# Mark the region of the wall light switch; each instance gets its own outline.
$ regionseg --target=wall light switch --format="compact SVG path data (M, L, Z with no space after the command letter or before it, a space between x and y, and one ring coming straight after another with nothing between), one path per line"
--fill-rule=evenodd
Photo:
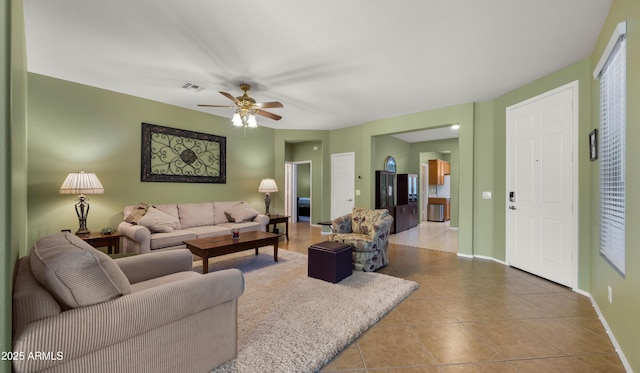
M361 190L360 189L356 189L355 191L355 195L358 196L362 195L361 194Z
M318 146L313 146L313 150L316 151L318 150Z
M485 199L491 199L492 197L492 193L489 191L483 191L482 194L482 198Z

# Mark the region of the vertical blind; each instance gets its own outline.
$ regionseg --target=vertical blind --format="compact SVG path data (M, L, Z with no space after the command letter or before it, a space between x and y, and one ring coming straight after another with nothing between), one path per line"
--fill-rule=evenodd
M600 226L600 253L608 261L624 276L625 272L625 213L626 137L626 41L625 34L614 34L614 43L608 55L602 57L607 59L599 73L600 83Z

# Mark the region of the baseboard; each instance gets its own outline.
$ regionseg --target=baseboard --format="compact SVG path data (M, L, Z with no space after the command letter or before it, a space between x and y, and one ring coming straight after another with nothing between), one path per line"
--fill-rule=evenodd
M505 262L492 257L480 255L473 255L474 258L482 259L487 260L493 261L499 263L503 265L507 266L509 265Z
M582 295L588 296L597 314L600 321L604 327L609 338L615 349L615 350L627 372L634 372L630 365L622 349L616 339L606 320L601 312L597 303L591 294L582 290L578 289L572 289L576 292Z

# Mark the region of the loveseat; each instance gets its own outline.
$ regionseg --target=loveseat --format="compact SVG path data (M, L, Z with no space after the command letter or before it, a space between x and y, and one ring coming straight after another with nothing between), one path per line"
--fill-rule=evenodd
M178 248L184 248L183 241L225 235L231 235L232 230L237 229L240 233L251 231L266 231L269 221L269 217L256 211L243 201L225 201L217 202L167 204L150 205L142 202L137 205L128 206L124 207L124 220L118 225L118 229L123 235L123 251L127 253L147 253L158 250Z
M337 218L332 221L332 232L331 240L351 245L352 249L353 269L359 271L374 271L384 266L389 263L388 248L389 236L393 222L393 218L386 209L377 209L353 208L352 213Z
M40 239L33 246L29 255L18 259L13 290L13 351L18 354L13 362L14 372L206 372L237 355L237 300L244 290L244 279L242 273L235 269L224 270L203 275L192 271L192 255L187 249L166 251L151 255L138 255L114 259L93 248L81 239L70 233L58 233Z

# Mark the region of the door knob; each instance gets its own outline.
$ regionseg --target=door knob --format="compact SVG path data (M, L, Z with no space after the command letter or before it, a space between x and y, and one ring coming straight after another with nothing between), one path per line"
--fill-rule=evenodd
M516 210L516 207L514 206L509 206L509 209L514 210Z
M350 202L354 201L351 199L346 200L349 202Z

